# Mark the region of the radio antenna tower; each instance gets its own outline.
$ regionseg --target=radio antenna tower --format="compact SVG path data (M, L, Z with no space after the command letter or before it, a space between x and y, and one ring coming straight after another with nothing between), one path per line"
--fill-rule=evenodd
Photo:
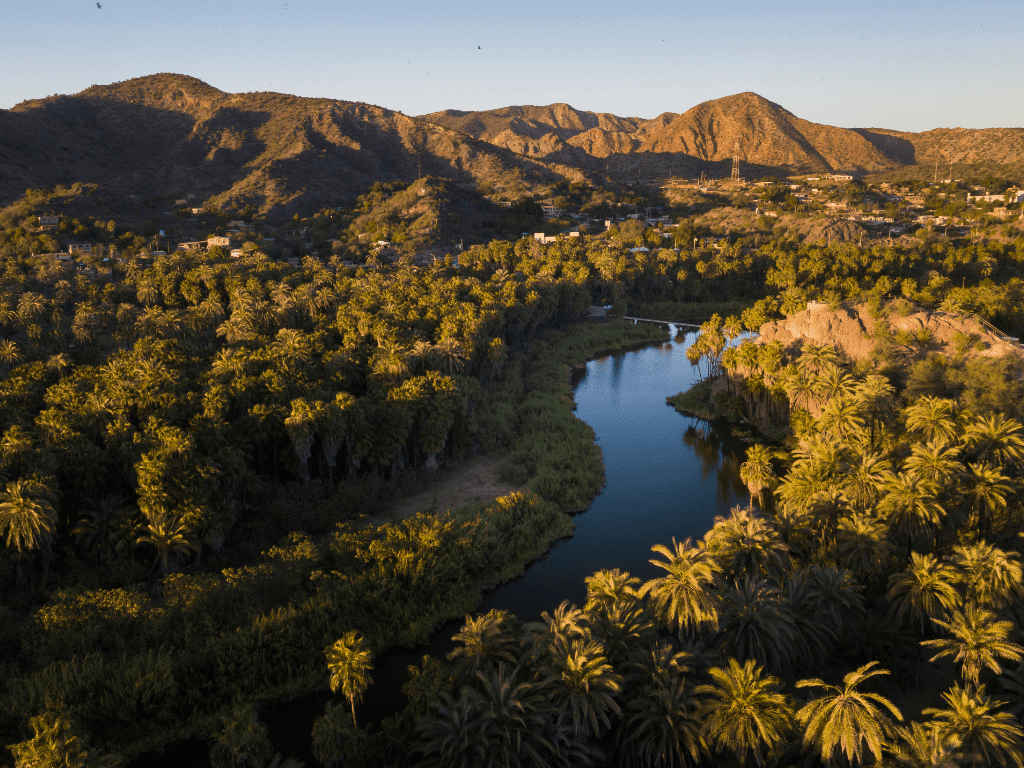
M734 147L734 153L731 177L731 181L737 182L740 180L739 161L739 142L737 138Z

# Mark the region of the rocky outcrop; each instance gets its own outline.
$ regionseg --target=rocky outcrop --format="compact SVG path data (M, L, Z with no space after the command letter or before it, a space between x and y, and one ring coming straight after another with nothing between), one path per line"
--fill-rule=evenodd
M878 341L888 335L908 358L913 359L937 352L952 356L961 351L968 356L1001 357L1010 354L1024 357L1024 348L1015 340L1008 339L978 318L939 311L920 310L904 314L890 311L884 319L876 319L864 304L833 309L822 303L812 303L809 308L781 320L767 323L760 327L757 343L781 342L790 357L798 356L804 344L830 344L852 361L869 359ZM965 346L964 338L972 340L964 351L957 348ZM888 328L888 334L879 326L881 322Z

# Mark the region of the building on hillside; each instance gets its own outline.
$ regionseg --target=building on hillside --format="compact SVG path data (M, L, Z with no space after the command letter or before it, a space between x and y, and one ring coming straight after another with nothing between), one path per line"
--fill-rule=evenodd
M38 217L38 221L40 226L55 226L59 224L59 216L48 216L44 215Z
M208 249L216 246L229 249L235 246L236 244L232 239L226 236L212 236L207 238L206 244Z
M546 244L556 242L558 238L557 235L549 236L542 232L533 234L533 239L543 244Z
M973 195L968 192L967 199L967 203L976 202L1003 202L1005 196L1002 194L985 194Z
M194 215L197 215L202 213L204 208L200 207L192 207L190 212Z
M556 218L564 212L560 209L553 205L542 205L541 207L544 214L546 218Z
M78 252L79 253L87 253L91 254L93 251L93 245L89 243L72 243L68 245L68 253L71 254Z
M177 244L177 250L192 251L200 251L206 248L206 241L191 241L189 242L181 242Z
M853 180L853 176L848 174L830 174L826 177L834 181L839 181L848 182Z
M246 222L241 220L233 220L228 222L228 227L240 230L249 230L253 229L252 224Z
M244 254L244 250L240 248L235 248L230 251L230 256L234 258L241 258Z

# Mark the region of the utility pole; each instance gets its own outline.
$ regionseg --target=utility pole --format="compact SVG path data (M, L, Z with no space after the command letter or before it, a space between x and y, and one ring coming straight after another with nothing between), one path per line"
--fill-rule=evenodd
M739 169L739 140L737 139L734 146L734 153L731 177L731 181L738 182L740 178Z

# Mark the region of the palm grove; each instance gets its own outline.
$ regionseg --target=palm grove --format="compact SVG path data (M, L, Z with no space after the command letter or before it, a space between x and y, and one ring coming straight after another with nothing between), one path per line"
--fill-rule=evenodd
M775 240L764 246L640 251L610 237L474 246L455 267L349 269L308 258L298 270L262 257L173 254L109 280L22 251L16 226L5 231L0 323L3 574L5 589L1 727L25 765L56 743L65 752L135 752L180 734L218 732L214 755L225 764L271 760L255 711L235 705L333 686L348 700L319 720L311 738L322 762L477 764L638 764L791 761L867 764L886 759L1020 763L1018 605L1019 466L1024 452L1015 399L974 397L950 373L968 365L956 360L911 386L887 357L881 372L851 367L825 348L788 362L774 352L724 356L734 384L748 400L771 399L790 434L784 453L753 449L743 470L761 509L737 510L699 541L655 547L667 576L646 584L616 571L590 577L585 607L565 605L534 627L499 613L467 620L451 663L427 659L410 674L408 709L380 726L358 727L358 699L369 683L368 652L422 641L439 619L472 610L481 585L512 575L573 526L566 512L583 509L601 484L600 460L590 434L565 408L564 362L645 337L643 329L572 327L593 301L747 301L741 320L750 329L817 296L831 301L897 291L920 304L973 309L1008 326L1018 326L1021 244L907 248L803 245ZM360 519L407 477L447 456L498 448L510 451L509 472L526 482L526 491L485 505L383 525ZM912 690L932 659L955 666L960 679L914 724L871 686L888 675ZM998 370L1004 388L1014 395L1012 370Z

